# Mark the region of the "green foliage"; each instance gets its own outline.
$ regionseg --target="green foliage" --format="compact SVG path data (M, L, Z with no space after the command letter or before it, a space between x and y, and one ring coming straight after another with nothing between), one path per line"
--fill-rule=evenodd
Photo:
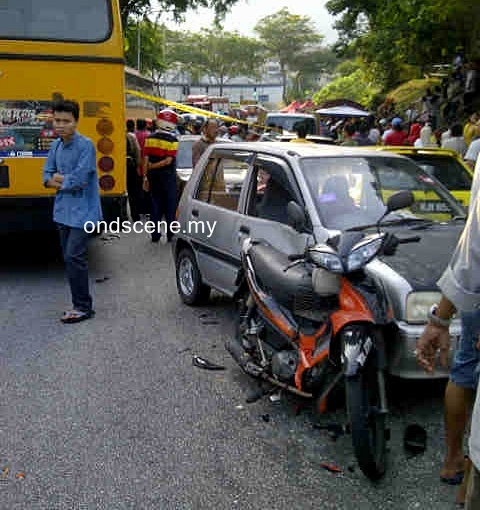
M140 72L153 78L155 74L162 73L165 68L165 59L163 53L163 34L159 29L158 25L146 18L141 21L136 22L130 18L125 30L125 56L127 64L132 67L137 68L138 64L138 47L140 41Z
M283 78L283 97L286 101L287 71L300 72L304 72L305 68L299 69L299 63L303 57L308 60L308 53L313 52L319 49L317 46L324 37L317 32L311 19L307 16L303 16L291 14L286 7L279 11L263 18L255 25L254 30L259 36L261 42L265 48L267 56L275 59L279 62Z
M359 61L349 60L345 60L336 66L335 70L335 74L344 77L354 73L354 72L362 67L362 65Z
M419 79L411 80L403 84L389 93L388 97L392 99L395 103L397 112L402 113L410 107L416 104L418 109L419 104L428 87L429 88L433 89L433 87L441 83L438 79L430 78L432 79Z
M183 45L184 50L182 58L177 59L186 66L191 66L212 77L220 87L220 95L224 94L222 88L228 79L238 76L258 77L258 70L263 62L263 49L259 42L254 39L241 35L237 32L225 32L219 29L204 29L201 34L195 34L191 36L188 45Z
M358 102L368 109L371 105L373 100L379 92L379 88L369 81L364 71L358 68L353 74L337 78L318 91L313 96L313 102L320 104L328 100L346 98Z
M123 26L126 27L129 16L145 16L155 8L155 11L162 12L163 11L171 13L176 20L181 20L183 16L188 9L196 9L200 7L208 7L215 11L217 21L221 20L231 6L235 4L237 0L157 0L153 6L151 0L120 0L120 8Z
M423 76L425 69L434 63L444 63L452 60L457 45L465 46L467 54L471 54L475 47L480 36L480 28L477 21L480 16L480 2L471 0L329 0L326 5L329 12L338 17L335 27L339 31L340 39L338 47L344 50L354 48L357 55L362 57L372 68L385 91L405 80L404 71L405 62L411 67L410 76Z

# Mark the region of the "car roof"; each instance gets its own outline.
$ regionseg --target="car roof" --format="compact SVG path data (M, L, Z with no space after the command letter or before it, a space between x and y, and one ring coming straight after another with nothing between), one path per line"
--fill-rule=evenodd
M453 156L458 159L459 155L455 150L451 149L447 149L436 147L424 147L402 146L375 146L375 149L379 151L386 151L404 154L424 154Z
M473 171L464 161L459 153L452 149L432 147L423 147L401 146L378 146L374 148L378 151L390 152L408 156L418 155L441 156L450 157L455 159L473 176Z
M278 111L276 112L268 112L266 117L273 116L293 117L315 118L315 116L311 114L299 113L283 113Z
M200 139L202 135L194 134L192 134L188 133L190 134L177 135L177 138L179 142L184 141L196 141ZM229 143L233 142L230 139L217 137L216 139L216 143L222 143L227 142L225 143Z
M367 147L349 146L340 146L314 143L276 142L265 141L263 142L234 142L228 145L228 149L242 151L267 152L273 155L288 157L333 157L352 156L365 157L366 153L370 152L369 156L380 157L385 157L404 158L404 156L388 152L377 152L370 147L369 151ZM219 143L211 146L221 148Z
M191 134L184 134L182 135L177 135L177 138L179 142L182 141L187 141L191 140L195 141L201 138L201 135Z

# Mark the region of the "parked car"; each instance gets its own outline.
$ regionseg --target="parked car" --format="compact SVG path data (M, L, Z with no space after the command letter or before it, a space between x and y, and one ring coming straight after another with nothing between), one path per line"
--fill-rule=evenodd
M438 179L465 208L468 208L470 197L470 190L473 177L473 170L467 166L461 156L456 151L448 149L432 148L398 147L400 146L383 146L381 147L376 147L377 150L388 151L407 156L414 161L428 173Z
M307 135L305 139L313 143L331 145L336 145L336 141L332 138L327 136L317 135ZM279 135L275 141L284 142L289 142L294 141L297 137L297 135L290 134L292 135Z
M429 307L440 299L440 293L436 282L446 266L465 223L464 210L443 185L408 158L385 151L367 151L360 147L343 147L309 144L265 143L247 143L215 144L203 155L186 187L178 209L178 218L181 228L172 245L179 295L185 303L192 305L207 300L211 287L233 297L237 291L241 243L247 237L263 239L286 254L303 253L306 246L325 242L346 229L375 224L383 214L388 197L398 190L409 189L418 197L411 207L389 214L381 228L404 237L418 234L421 239L419 243L400 246L393 257L375 259L366 267L369 274L383 282L390 300L394 320L388 344L388 369L391 374L406 378L422 378L428 376L416 365L415 344L424 327ZM306 227L300 231L295 230L289 221L285 206L291 201L295 202L305 211ZM278 189L273 195L267 193L258 178L267 172ZM461 322L455 318L450 330L453 337L458 340ZM449 372L438 370L435 377L446 377ZM197 222L205 228L189 228L192 221ZM442 204L442 219L438 218L438 204ZM268 196L274 199L268 206L265 202Z
M177 202L179 201L184 188L190 177L193 171L192 158L192 149L193 143L201 138L201 135L186 134L178 136L179 142L176 159L177 189ZM217 142L230 142L230 139L224 139L218 138Z
M284 135L295 134L295 124L300 123L306 127L307 134L317 134L318 130L317 121L314 115L301 113L292 113L270 112L267 114L264 122L266 126L273 124L278 128L282 129Z

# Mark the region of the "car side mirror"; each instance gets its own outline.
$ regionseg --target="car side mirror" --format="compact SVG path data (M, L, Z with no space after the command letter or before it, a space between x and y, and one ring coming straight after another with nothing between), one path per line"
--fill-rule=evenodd
M387 209L386 214L390 213L390 212L402 209L411 206L414 202L415 198L412 192L407 190L403 190L397 192L390 196L388 200L386 205Z
M288 224L293 228L299 232L305 231L306 224L307 220L305 212L303 208L299 204L294 201L290 201L287 205L287 212Z

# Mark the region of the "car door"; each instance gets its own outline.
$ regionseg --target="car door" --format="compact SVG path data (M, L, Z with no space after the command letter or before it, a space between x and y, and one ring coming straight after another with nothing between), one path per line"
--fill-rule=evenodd
M189 236L196 253L198 266L204 282L228 295L232 295L236 289L235 282L240 265L240 258L239 253L232 245L232 233L243 215L239 211L239 200L252 156L252 152L235 150L214 149L211 154L203 170L194 193L187 227L189 231Z
M235 227L236 239L234 257L239 257L242 243L248 237L264 240L279 250L288 254L303 253L307 244L313 241L313 234L308 232L300 233L287 224L286 206L290 200L297 202L301 207L306 208L298 185L291 169L286 161L280 158L261 153L256 155L249 173L248 179L244 186L241 205L241 209L244 214L238 217ZM279 186L274 191L275 200L273 206L269 209L260 207L265 194L259 175L263 173L270 173L270 179L274 178ZM307 216L307 231L312 231L309 220ZM280 200L276 200L280 196Z

